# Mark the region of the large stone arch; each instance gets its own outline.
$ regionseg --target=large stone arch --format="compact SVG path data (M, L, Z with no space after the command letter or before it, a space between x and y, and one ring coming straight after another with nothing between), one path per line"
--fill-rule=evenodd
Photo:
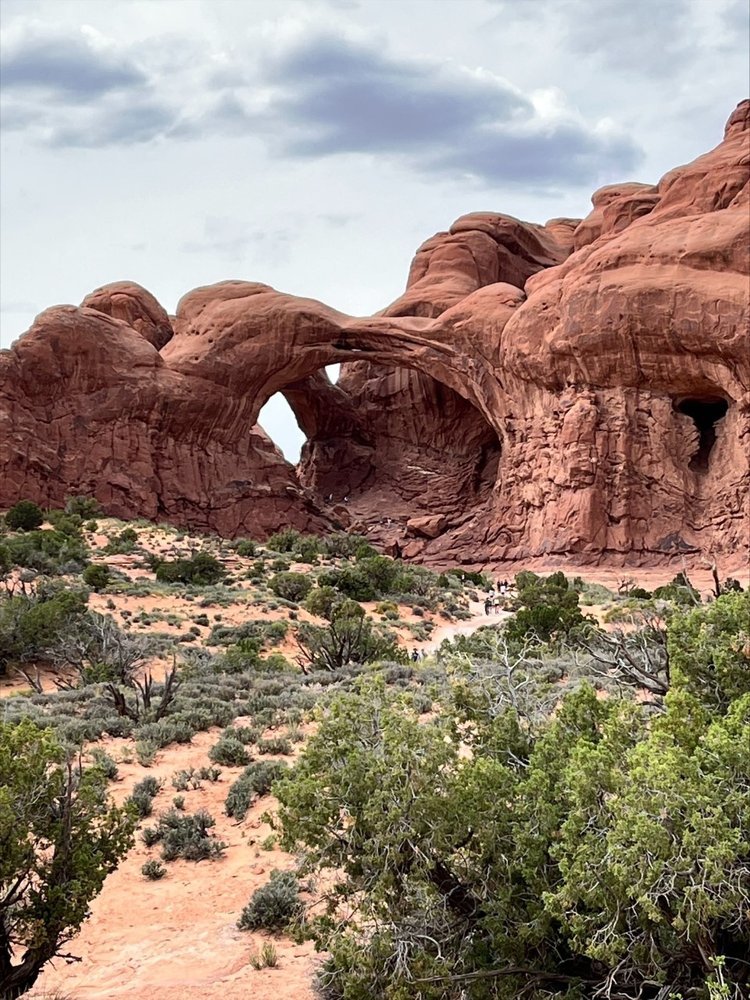
M616 184L596 193L587 220L555 219L541 226L490 213L465 216L417 250L405 294L377 315L362 319L249 282L228 282L189 292L172 319L146 291L126 282L96 290L80 307L60 307L44 312L10 351L0 352L0 504L10 505L22 496L57 504L71 491L96 494L111 513L152 517L227 534L265 534L285 523L309 531L352 520L351 512L321 503L326 480L359 445L379 451L368 486L372 502L357 526L378 530L376 502L384 483L383 452L405 484L413 522L423 517L419 491L404 474L434 414L454 408L460 434L460 407L471 407L500 443L502 460L480 503L452 503L452 515L439 524L415 526L408 553L436 562L522 560L531 558L654 562L719 554L725 569L748 558L750 474L750 371L747 334L750 102L743 102L730 118L720 146L653 185ZM309 430L310 445L299 477L255 423L264 401L283 390ZM332 363L343 363L346 377L338 388L327 385L319 370ZM398 423L410 408L415 412L400 465ZM468 452L483 448L483 433L466 433ZM451 427L448 422L429 444L439 448Z

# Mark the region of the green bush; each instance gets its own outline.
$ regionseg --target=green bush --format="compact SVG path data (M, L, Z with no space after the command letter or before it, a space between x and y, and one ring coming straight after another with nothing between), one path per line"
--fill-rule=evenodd
M76 515L68 515L61 511L51 510L46 513L45 518L47 522L51 524L53 528L61 534L76 538L81 538L82 519Z
M155 830L155 836L162 845L162 860L171 861L181 858L190 861L199 861L218 858L225 852L227 845L209 832L215 825L215 821L211 815L202 809L194 814L180 814L176 809L170 809L159 817Z
M153 810L153 800L158 793L162 786L162 782L153 777L149 776L135 785L128 800L135 809L139 817L143 819L151 815Z
M312 589L312 583L307 575L291 572L282 572L273 576L268 583L269 589L278 596L290 601L299 602L305 599Z
M95 748L90 752L95 766L99 768L109 782L117 779L119 771L117 763L112 757L103 750L99 748Z
M229 766L240 766L248 764L250 757L244 745L237 739L226 735L222 735L218 742L209 750L208 758L218 764Z
M29 531L39 528L43 522L43 513L39 506L34 502L27 500L21 500L6 513L5 518L6 525L12 530Z
M95 498L84 496L71 496L67 498L64 509L66 514L78 516L83 520L93 519L102 513L99 503Z
M273 754L289 755L294 751L289 740L283 737L272 737L267 739L259 739L257 742L257 752L262 755Z
M307 535L300 538L294 546L293 552L297 560L302 563L315 564L318 560L323 548L319 539L314 536Z
M239 820L243 819L256 797L261 797L269 793L275 781L281 777L286 769L286 763L278 761L260 761L249 764L240 776L231 786L225 802L225 808L227 815Z
M103 550L105 554L131 554L135 549L138 542L138 536L136 531L129 527L124 529L118 534L112 537Z
M56 659L59 653L79 636L87 609L85 593L52 587L40 588L36 594L22 594L0 597L0 674L4 673L10 663L26 663L41 659Z
M364 664L381 660L404 662L406 658L405 650L400 649L395 638L382 637L376 634L370 621L364 617L351 615L336 615L326 628L304 623L298 628L297 639L302 655L315 670L339 670L350 664Z
M670 618L667 629L667 644L672 684L678 683L708 707L723 712L735 700L750 692L750 594L733 592L719 597L711 605L678 612Z
M232 547L238 556L245 558L255 556L256 548L256 543L250 539L242 538L234 541Z
M162 879L166 874L166 868L155 858L144 863L141 868L142 875L148 879L154 881Z
M318 586L311 590L304 603L304 607L310 614L330 620L332 608L341 598L340 593L332 586Z
M109 583L111 579L111 572L109 567L105 564L90 563L85 569L83 573L83 580L85 584L98 592L105 588Z
M516 601L517 611L505 626L506 635L512 643L537 642L548 643L554 640L569 639L576 635L584 633L590 621L583 616L579 607L579 595L571 586L563 573L558 572L546 578L539 577L535 574L525 571L516 576L517 597Z
M237 924L239 930L259 930L282 931L302 915L303 907L299 892L297 880L294 874L290 872L272 871L269 882L255 891L250 901L243 910Z
M73 537L54 530L32 530L20 535L8 538L5 543L13 565L31 569L50 575L69 570L73 572L80 571L87 561L89 554L87 547L80 537Z
M161 561L156 568L156 580L171 583L175 582L188 583L200 586L205 586L215 584L222 580L226 574L224 568L216 558L205 552L200 552L188 559L181 559L173 561Z
M750 827L750 693L734 700L723 715L706 709L681 685L667 695L664 715L653 717L625 698L602 699L587 685L555 701L553 718L521 719L487 674L483 686L462 687L456 701L445 695L437 719L422 722L380 683L336 700L309 741L299 763L275 787L285 850L304 851L304 869L325 882L334 879L336 911L351 914L347 921L320 920L309 925L318 945L332 955L325 968L334 997L397 999L413 996L416 980L422 1000L444 1000L464 990L476 1000L556 997L566 1000L597 996L690 997L700 1000L742 996L746 977L747 931L742 918L750 902L747 874L747 833ZM705 956L718 956L727 991L712 993L708 988L712 968ZM258 927L253 908L244 924Z
M288 528L271 535L268 539L266 545L272 551L281 553L293 551L295 547L300 541L302 537L299 532L290 528Z
M323 544L325 550L331 557L348 558L355 557L359 551L366 551L371 555L372 549L364 536L355 534L349 534L345 532L334 532L324 539Z
M669 584L654 589L653 594L654 599L667 600L681 606L693 607L701 604L699 592L693 587L685 573L679 572Z

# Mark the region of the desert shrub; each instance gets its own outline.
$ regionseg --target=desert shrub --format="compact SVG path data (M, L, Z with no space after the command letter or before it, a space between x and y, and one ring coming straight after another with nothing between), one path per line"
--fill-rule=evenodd
M172 800L173 807L178 810L183 811L185 808L185 797L182 795L175 795Z
M367 618L351 615L336 615L326 628L304 623L300 627L296 636L303 658L316 670L339 670L351 663L364 664L379 660L404 661L407 655L399 648L395 639L378 636Z
M293 547L293 553L296 559L302 563L315 564L323 549L321 542L317 537L310 535L300 537Z
M180 559L173 561L161 561L156 568L156 579L161 582L173 583L178 582L204 586L215 584L224 578L226 574L224 568L218 560L207 552L198 552L188 559Z
M250 666L257 661L257 654L264 645L273 645L283 641L288 631L288 624L283 621L270 621L257 620L245 622L237 626L214 625L206 640L207 645L235 645L242 653L247 655Z
M243 673L258 665L260 661L259 655L262 644L262 639L242 638L227 649L221 661L222 670L227 673Z
M483 590L488 590L492 585L492 581L484 574L480 572L456 568L452 568L439 575L436 581L437 585L441 587L448 587L452 589L455 583L462 584L470 583Z
M209 832L215 825L215 820L208 812L201 810L193 814L181 814L173 808L159 817L156 827L156 832L162 844L162 860L171 861L181 858L190 861L198 861L218 858L224 853L227 845Z
M300 533L294 529L288 528L272 534L268 539L266 543L267 547L272 551L281 553L286 552L292 552L301 539Z
M8 511L5 516L5 522L8 527L13 530L24 531L30 531L39 528L43 522L43 513L39 506L34 502L27 500L21 500Z
M615 594L608 588L598 583L581 581L580 586L573 587L579 594L579 604L586 605L604 604L615 599Z
M167 874L166 869L157 859L151 859L143 864L141 868L142 875L148 879L154 881L162 879Z
M160 841L160 835L155 827L144 827L140 834L141 840L146 847L151 847Z
M138 534L133 528L127 527L117 534L111 537L103 550L105 554L131 554L136 548L138 541Z
M377 614L384 616L394 614L398 615L398 606L392 601L381 601L376 606L375 610Z
M134 787L128 800L135 809L140 818L145 818L151 815L153 808L153 800L158 793L162 786L162 781L150 776L137 783Z
M100 748L94 748L91 752L91 756L95 766L99 768L108 781L116 780L118 776L118 766L113 757Z
M157 753L160 747L156 741L148 739L138 739L135 744L136 759L141 766L148 767L154 762Z
M75 936L89 912L89 904L132 845L135 820L130 811L114 806L107 795L105 778L98 768L83 769L76 755L68 755L49 729L41 729L26 718L16 724L0 723L0 927L2 958L0 965L0 996L11 1000L24 994L34 985L43 967Z
M55 659L68 644L77 637L87 610L86 605L87 597L85 593L52 586L45 586L30 594L9 595L0 597L0 674L4 672L10 663L22 664L39 659Z
M78 516L83 520L86 520L94 518L102 513L99 503L95 498L86 496L71 496L66 499L64 510L66 514Z
M272 653L260 660L258 667L265 672L287 672L293 669L291 664L283 654L278 653Z
M331 611L333 607L340 599L340 593L332 586L318 586L311 590L304 603L305 609L311 614L321 617L326 618L330 620Z
M699 592L693 587L685 573L679 572L669 584L654 589L653 594L654 599L666 600L678 605L690 607L699 605L701 601Z
M351 916L345 921L330 920L332 913L309 925L319 945L332 954L325 971L332 996L393 1000L413 996L416 979L423 1000L455 998L468 982L471 997L501 1000L609 996L680 996L712 1000L706 954L719 956L728 997L745 995L747 934L741 916L749 904L746 834L750 823L750 694L733 700L723 715L706 709L682 686L667 696L665 714L649 720L641 707L617 698L601 699L585 684L556 702L554 717L522 722L510 704L503 708L488 673L483 687L462 688L458 701L446 696L438 719L422 722L378 684L336 700L297 764L273 789L279 800L284 849L304 850L305 871L336 881L335 907Z
M375 600L379 595L374 586L371 579L358 567L344 567L340 569L328 570L320 574L318 581L321 588L333 588L340 593L357 601L366 601Z
M259 739L257 742L257 752L262 755L273 754L289 755L294 751L289 740L284 737L272 737L265 739Z
M240 766L248 764L250 757L244 745L236 738L225 735L222 735L219 740L209 751L208 758L216 763L228 766Z
M71 516L59 510L51 510L46 512L45 516L45 520L58 532L69 537L80 538L81 534L82 522L81 518L75 515Z
M80 537L73 537L54 530L31 530L19 535L6 538L5 545L13 565L34 570L49 575L58 574L65 571L79 572L87 562L89 554L87 547Z
M210 623L207 615L203 614L198 614L193 619L194 624L200 626L205 627L209 627Z
M369 548L369 544L364 536L355 534L351 534L344 532L335 532L327 536L323 541L323 546L328 555L332 557L347 558L351 558L356 556L358 550L366 547Z
M103 589L109 584L111 577L111 572L109 567L105 564L90 563L84 570L83 575L83 580L86 585L98 592Z
M536 642L548 643L555 639L568 639L585 632L589 622L582 614L579 607L579 595L571 586L563 573L559 572L545 578L526 571L516 575L517 598L516 603L518 609L513 617L507 623L505 628L508 639L519 643Z
M256 551L256 544L253 540L245 538L235 540L232 544L232 547L238 556L245 558L254 556Z
M269 589L278 596L287 600L298 602L304 600L312 589L312 583L308 576L299 573L289 572L282 572L274 575L268 582Z
M240 930L259 930L282 931L302 915L303 909L296 877L292 872L273 871L268 882L255 891L250 901L243 909L237 925Z
M275 946L269 941L265 941L262 946L260 952L252 954L249 958L250 965L256 970L261 970L264 968L275 968L278 964L278 956Z
M750 693L750 594L733 592L719 597L712 604L678 612L671 616L667 628L667 645L672 683L677 683L706 706L723 712L735 700Z
M255 743L261 735L261 730L255 727L245 726L235 726L227 729L224 734L229 738L233 738L238 740L242 743L246 745Z

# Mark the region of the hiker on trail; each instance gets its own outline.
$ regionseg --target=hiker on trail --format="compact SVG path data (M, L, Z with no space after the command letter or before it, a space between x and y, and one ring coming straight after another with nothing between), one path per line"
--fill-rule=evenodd
M416 648L412 650L411 658L413 662L417 662L419 659L419 653L417 649Z
M492 598L489 596L485 598L484 605L485 615L489 615L492 607Z
M494 610L494 614L499 614L500 610L501 603L500 596L496 595L493 602Z
M507 592L507 584L504 580L500 586L500 593L502 597L506 597L505 596Z

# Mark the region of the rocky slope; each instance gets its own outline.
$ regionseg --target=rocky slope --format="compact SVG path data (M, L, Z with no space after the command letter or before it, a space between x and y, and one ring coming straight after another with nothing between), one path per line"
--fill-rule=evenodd
M0 506L25 496L50 505L71 492L94 494L112 515L152 517L223 534L263 534L283 524L314 531L339 522L368 530L372 538L424 560L482 562L550 557L647 563L711 553L731 561L746 561L750 522L750 342L748 338L748 221L750 214L750 101L733 112L719 147L650 185L627 183L601 189L586 220L555 219L540 227L490 212L465 216L418 249L403 296L374 317L355 318L251 282L227 282L189 292L171 319L148 292L124 281L94 291L80 306L48 309L10 351L0 353ZM276 391L284 391L308 439L298 470L291 467L256 424L260 408ZM341 381L333 387L321 369L342 362Z

